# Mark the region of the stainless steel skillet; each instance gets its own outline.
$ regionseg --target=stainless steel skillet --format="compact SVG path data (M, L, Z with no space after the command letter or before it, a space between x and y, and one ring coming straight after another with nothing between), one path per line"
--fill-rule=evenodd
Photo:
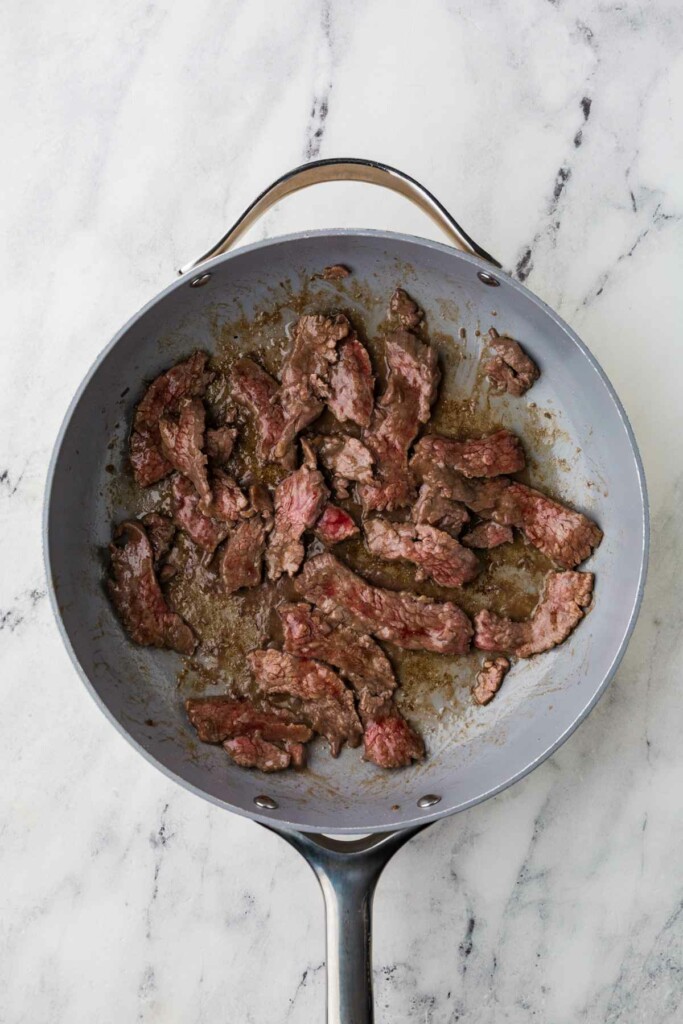
M263 193L223 239L129 321L98 358L73 399L57 439L48 478L44 519L45 558L52 602L63 639L84 682L108 718L144 756L185 787L227 809L252 818L278 832L305 856L321 883L327 910L329 1024L368 1024L372 1019L370 939L370 908L375 884L388 859L405 841L430 822L476 804L517 781L548 757L588 714L608 684L625 650L640 604L647 561L648 515L643 469L627 417L606 376L581 341L557 315L478 247L425 189L407 175L375 162L336 160L311 163L286 175ZM354 273L344 307L362 314L370 329L396 283L405 284L426 310L431 333L454 338L461 324L468 328L470 360L457 358L462 341L446 351L444 386L448 395L466 394L479 350L474 328L488 329L494 309L498 328L520 339L542 368L542 378L526 401L501 402L499 414L505 425L527 437L543 412L552 417L553 436L544 453L544 473L570 503L587 510L602 526L606 538L588 566L597 576L595 608L569 641L554 652L519 665L492 706L424 723L430 755L423 766L382 774L347 750L338 761L314 753L310 772L266 777L231 766L220 749L191 746L176 683L179 660L175 654L133 647L123 634L103 593L101 552L110 538L111 521L127 514L125 498L111 495L111 465L124 472L127 431L140 385L196 347L214 348L217 327L286 300L292 280L303 282L332 262L348 264ZM459 248L397 233L357 230L305 232L227 252L239 235L274 202L306 185L330 180L358 180L384 185L409 197L438 222ZM318 309L336 302L323 282L309 299ZM364 835L350 841L329 838L329 834Z

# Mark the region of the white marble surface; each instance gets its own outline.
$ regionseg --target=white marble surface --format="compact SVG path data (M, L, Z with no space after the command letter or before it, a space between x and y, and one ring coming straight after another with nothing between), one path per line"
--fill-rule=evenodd
M683 12L677 0L477 0L173 3L10 0L3 5L2 76L3 311L0 422L0 656L4 714L0 728L0 1020L5 1024L304 1022L323 1019L323 920L320 896L307 866L277 838L184 792L144 762L109 726L82 687L63 649L46 598L40 546L41 498L50 448L71 394L99 350L130 313L171 280L175 268L207 246L265 183L308 157L364 154L394 163L425 181L473 234L568 319L602 361L631 415L647 468L653 515L653 554L646 601L632 644L607 697L565 747L530 778L486 805L431 828L397 856L377 889L375 960L378 1022L667 1024L683 1018L682 616L683 422L681 121ZM273 212L257 230L260 236L311 226L377 226L433 234L418 213L363 186L339 186L308 194Z

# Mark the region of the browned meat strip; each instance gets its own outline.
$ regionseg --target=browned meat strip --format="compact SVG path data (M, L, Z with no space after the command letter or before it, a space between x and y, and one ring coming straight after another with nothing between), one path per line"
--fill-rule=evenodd
M248 507L249 503L247 498L234 479L220 469L215 469L211 479L211 488L212 500L207 503L200 503L202 511L215 519L228 522L234 522L244 516Z
M364 759L383 768L395 768L408 766L413 760L421 760L425 754L424 741L402 716L395 703L391 694L375 696L364 690L360 697L359 711L364 730Z
M278 400L279 384L252 359L246 357L238 360L233 366L231 375L232 389L235 400L249 411L257 436L257 456L264 461L270 461L273 447L280 438L284 428L284 415Z
M364 433L363 440L375 460L376 481L358 486L359 496L365 510L392 510L411 503L414 493L414 482L408 466L407 453L418 432L420 424L427 422L440 378L436 352L407 331L397 331L387 337L385 352L389 372L387 387L376 404L370 425Z
M275 492L275 520L268 547L266 558L269 579L276 580L284 573L292 576L299 568L304 556L304 548L301 538L306 529L312 528L318 519L329 494L321 473L305 464L281 481Z
M249 736L245 735L226 740L222 745L235 763L244 768L255 768L264 772L274 772L287 769L292 761L291 753L255 734Z
M479 574L481 567L477 557L449 534L428 525L409 522L397 523L379 517L366 520L364 526L366 541L370 552L390 561L405 560L418 566L417 579L422 580L430 577L439 585L449 587L459 587L475 578Z
M344 622L361 632L367 632L407 649L420 649L446 653L463 653L468 650L472 633L472 626L466 614L452 602L433 602L406 592L396 592L372 586L329 553L323 553L307 562L301 575L296 581L296 588L301 597L319 606L323 612L335 620Z
M415 522L437 527L457 537L470 518L466 508L462 502L453 500L428 481L421 485L417 500L412 511L412 517Z
M278 611L282 624L285 650L292 654L325 662L337 668L345 678L349 680L358 692L366 691L374 695L389 693L395 689L396 681L390 662L378 644L366 634L359 634L347 626L329 621L321 613L305 603L280 605Z
M506 430L500 430L495 433L478 439L471 439L460 441L436 435L427 435L417 443L411 465L418 474L424 466L445 467L460 473L466 477L493 477L516 472L526 467L524 452L518 437Z
M152 546L155 570L157 569L170 550L176 531L176 526L168 517L156 512L150 512L142 517L141 521L144 526Z
M258 515L242 521L229 536L219 553L219 573L226 591L232 593L243 588L253 588L261 582L263 557L266 544L266 530L262 520Z
M207 475L207 458L203 451L205 427L205 410L201 399L187 398L181 401L177 418L165 414L159 422L162 453L172 467L185 476L192 482L203 503L208 503L212 497Z
M141 645L173 649L183 654L192 654L196 645L196 639L192 631L182 618L170 609L162 593L154 571L154 558L152 546L144 528L140 522L125 521L114 532L115 543L110 544L111 577L107 582L107 589L121 622L133 641Z
M315 526L315 533L325 545L331 546L359 533L359 528L348 512L329 502L325 507Z
M325 280L331 281L344 279L350 276L351 271L345 265L339 264L334 264L324 268L320 276Z
M271 496L267 486L261 483L253 484L249 487L249 502L251 509L262 517L267 530L272 527L274 510Z
M159 421L165 413L177 413L181 401L187 397L202 397L213 376L206 368L208 357L205 352L196 352L188 359L179 363L155 379L146 392L136 409L130 441L130 460L136 482L141 486L147 487L161 479L172 471L172 465L162 454Z
M193 542L201 547L204 551L213 552L229 533L230 528L228 524L204 514L200 508L200 499L192 483L184 476L177 474L173 478L171 488L174 522L179 529L184 530Z
M373 480L373 457L370 452L360 440L344 435L334 435L327 437L318 437L313 439L313 444L324 468L333 475L333 485L337 498L349 498L349 481L369 483Z
M477 675L475 685L472 689L472 694L476 704L485 705L491 701L499 689L510 667L510 661L506 658L501 656L494 659L486 659L483 663L482 668Z
M485 609L475 616L475 646L484 651L508 651L521 658L544 652L561 643L567 638L583 616L592 596L594 577L592 573L567 571L549 574L540 600L531 618L523 623L500 617Z
M257 733L268 741L291 740L304 743L312 738L312 730L288 710L283 708L259 708L248 698L236 699L225 696L186 699L185 705L188 717L202 742L217 744L237 735Z
M332 756L337 756L344 742L353 747L359 744L362 733L361 725L355 710L352 692L346 688L338 676L328 667L314 660L297 658L287 653L270 649L250 652L247 658L257 686L265 695L280 694L297 699L297 709L303 718L309 721L314 731L326 737L330 745Z
M205 436L205 449L209 461L213 466L225 467L228 463L232 453L237 435L237 429L225 426L219 428L207 429Z
M514 396L519 397L525 393L540 376L540 371L534 361L526 354L517 341L505 336L499 336L495 329L491 329L489 337L489 346L495 354L495 358L488 362L486 369L488 378L496 390L505 391Z
M417 305L403 289L397 288L390 300L388 311L389 318L398 320L401 326L407 329L412 329L417 327L423 318L423 314Z
M454 502L460 502L478 514L487 517L493 513L498 501L511 482L508 477L480 478L467 478L448 465L440 465L422 457L414 456L411 462L411 469L420 481L442 497Z
M594 522L584 515L569 508L541 493L522 484L513 482L501 495L497 501L492 516L496 522L508 526L515 526L523 531L528 541L563 568L572 568L584 561L601 542L603 533Z
M330 374L330 393L328 401L329 407L340 422L351 421L365 428L369 425L373 409L374 379L369 355L362 343L354 336L340 342L338 362L332 367Z
M349 334L351 326L347 318L341 313L333 317L318 315L306 315L299 318L292 330L292 344L282 371L282 384L279 398L284 416L283 430L273 449L275 459L286 457L298 433L319 416L329 395L329 380L331 367L337 360L337 343Z
M305 767L306 763L306 747L302 743L289 740L285 740L282 745L286 751L290 756L290 763L292 767L297 768Z
M462 544L470 548L491 549L513 541L513 532L509 526L502 526L493 522L486 522L478 524L461 538Z

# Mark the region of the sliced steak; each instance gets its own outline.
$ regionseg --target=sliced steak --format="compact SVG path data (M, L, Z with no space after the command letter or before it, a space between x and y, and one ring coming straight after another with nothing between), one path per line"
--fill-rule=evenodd
M583 514L572 510L538 491L514 481L505 489L496 502L492 516L497 523L520 528L530 543L536 547L563 568L572 568L584 561L601 542L603 534L597 525Z
M231 594L243 588L253 588L260 584L262 576L262 565L266 544L266 530L261 517L255 516L242 521L229 536L220 550L218 562L220 578L226 591Z
M361 694L359 705L359 712L364 729L364 760L371 762L382 768L395 768L408 766L413 760L420 760L424 757L425 749L423 740L402 716L395 703L391 694L375 696L366 691Z
M333 264L335 265L326 266L320 275L324 280L331 281L344 279L350 276L351 271L344 264Z
M212 500L207 503L199 503L203 512L215 519L227 522L235 522L244 516L249 506L248 499L234 479L221 469L215 469L212 475L211 482L211 490Z
M412 563L418 567L417 579L423 580L429 577L443 587L459 587L475 578L479 574L481 567L477 557L449 534L426 524L398 523L378 517L365 520L364 528L367 545L371 552L389 561L404 560Z
M273 772L285 770L290 766L292 760L291 755L288 751L254 734L240 736L224 741L223 747L235 763L244 768L255 768L264 772Z
M312 442L325 469L332 474L335 493L338 498L349 498L349 482L371 483L373 476L373 456L365 445L358 439L344 435L334 435L314 438Z
M563 642L567 638L583 616L592 596L594 577L592 573L568 572L550 573L547 577L543 593L531 619L522 622L500 617L485 609L475 615L475 647L487 651L508 651L521 658L544 652Z
M130 441L130 460L136 482L146 488L169 474L173 468L162 452L159 422L163 415L177 413L183 398L202 397L214 375L206 368L208 357L206 353L197 351L185 361L179 363L155 379L149 387L136 409Z
M337 419L341 422L351 421L364 428L369 425L373 409L374 379L370 359L366 347L354 336L340 342L338 360L332 368L330 374L328 405Z
M157 569L170 550L176 531L176 526L168 517L156 512L150 512L142 517L141 521L144 526L152 546L155 570Z
M511 482L508 477L478 478L467 478L448 465L441 465L428 460L425 449L417 455L418 444L416 452L411 461L411 469L422 485L428 487L430 496L438 495L450 501L460 503L483 517L489 517L493 512L502 494L509 486Z
M275 491L275 517L273 529L270 535L266 559L269 579L276 580L284 573L292 576L299 568L304 556L304 547L301 538L305 530L312 528L318 519L329 495L321 473L305 464L281 481Z
M411 465L416 472L421 473L425 466L443 467L459 473L466 477L493 477L516 472L525 467L525 458L522 446L518 437L506 430L500 430L492 434L478 439L471 439L460 441L436 435L427 435L417 443Z
M207 458L203 451L205 428L205 410L201 399L187 398L181 401L177 418L165 414L159 422L162 453L172 467L190 480L193 484L203 503L208 503L211 499L211 492L207 475Z
M191 540L205 551L212 553L230 532L230 526L224 521L220 521L203 513L200 508L200 499L192 483L184 476L177 474L172 478L171 491L174 524L189 536Z
M519 397L525 393L540 376L540 372L536 364L524 351L518 342L506 336L500 337L495 329L491 329L489 336L489 346L496 355L486 366L486 375L496 390L506 392L514 396Z
M385 350L388 369L388 380L386 388L376 404L369 427L364 431L363 440L374 459L376 481L358 486L358 493L365 511L394 510L412 502L414 495L414 481L408 466L407 453L417 434L420 425L428 420L440 377L435 351L407 331L397 331L387 337Z
M304 718L309 721L313 729L328 740L332 755L336 757L345 741L350 746L358 746L363 731L354 706L353 694L330 668L314 660L297 658L288 653L270 649L252 652L246 657L258 688L265 695L280 694L297 700L297 709Z
M407 329L412 329L417 327L423 318L423 314L417 305L403 289L397 288L391 297L388 309L388 315L389 319L397 320L401 326Z
M233 395L236 401L249 412L257 435L257 454L260 459L267 462L271 459L273 447L280 438L284 428L284 414L278 401L279 387L277 381L252 359L245 357L236 361L232 369L231 378Z
M323 553L307 562L301 575L296 581L297 592L302 598L311 602L336 621L344 622L361 632L369 633L407 649L428 650L444 653L464 653L469 649L472 626L466 614L452 602L433 602L406 592L396 592L372 586L329 553Z
M268 487L264 484L258 483L252 484L249 488L249 506L253 513L259 515L263 521L267 532L272 528L274 515L273 502Z
M470 548L491 549L513 541L513 532L511 527L492 522L484 522L479 524L462 536L461 540L463 545Z
M329 621L321 613L305 603L281 605L278 610L283 630L284 648L288 653L325 662L337 668L359 693L365 691L374 695L384 695L396 689L396 681L390 662L378 644L369 635L357 633L347 626Z
M462 502L454 500L442 493L440 489L429 482L425 482L421 485L416 502L412 511L412 518L417 523L433 526L446 531L455 537L459 535L464 525L468 522L470 517L465 506Z
M248 698L236 699L226 696L201 697L185 700L185 707L190 722L197 731L198 737L202 742L217 744L237 735L257 733L268 741L290 740L305 743L312 738L312 730L288 710L283 708L261 708Z
M142 524L138 522L125 521L114 532L114 542L109 547L111 563L111 578L106 582L109 596L125 629L135 643L145 646L173 649L183 654L191 654L196 646L196 639L192 631L182 618L170 609L162 593L154 571L154 555L152 545Z
M223 468L227 465L231 456L237 436L237 429L230 427L225 426L214 429L210 428L206 430L205 439L205 449L210 464Z
M352 326L342 313L332 317L317 314L301 316L292 329L292 344L282 370L282 383L279 398L284 417L283 430L273 449L274 457L283 460L291 450L292 443L300 431L320 415L329 396L329 382L331 366L338 360L337 343L349 334Z
M491 701L499 689L510 667L510 663L507 658L500 656L494 659L486 659L476 677L476 682L471 691L475 702L480 705L486 705Z
M325 507L315 526L316 536L327 546L331 546L359 533L359 529L351 515L341 508L329 502Z

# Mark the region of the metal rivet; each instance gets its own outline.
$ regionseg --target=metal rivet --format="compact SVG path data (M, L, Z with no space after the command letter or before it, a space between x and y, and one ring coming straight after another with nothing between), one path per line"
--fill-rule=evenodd
M201 287L208 283L212 276L212 273L207 272L193 279L190 283L190 287L196 288Z
M495 277L491 274L485 271L479 271L477 275L480 281L485 284L492 287L497 287L500 285L500 281Z
M433 794L428 794L416 800L418 807L423 808L427 808L433 806L437 804L442 800L441 796Z
M254 798L254 804L261 809L275 810L279 807L278 803L272 798L266 795L260 795Z

